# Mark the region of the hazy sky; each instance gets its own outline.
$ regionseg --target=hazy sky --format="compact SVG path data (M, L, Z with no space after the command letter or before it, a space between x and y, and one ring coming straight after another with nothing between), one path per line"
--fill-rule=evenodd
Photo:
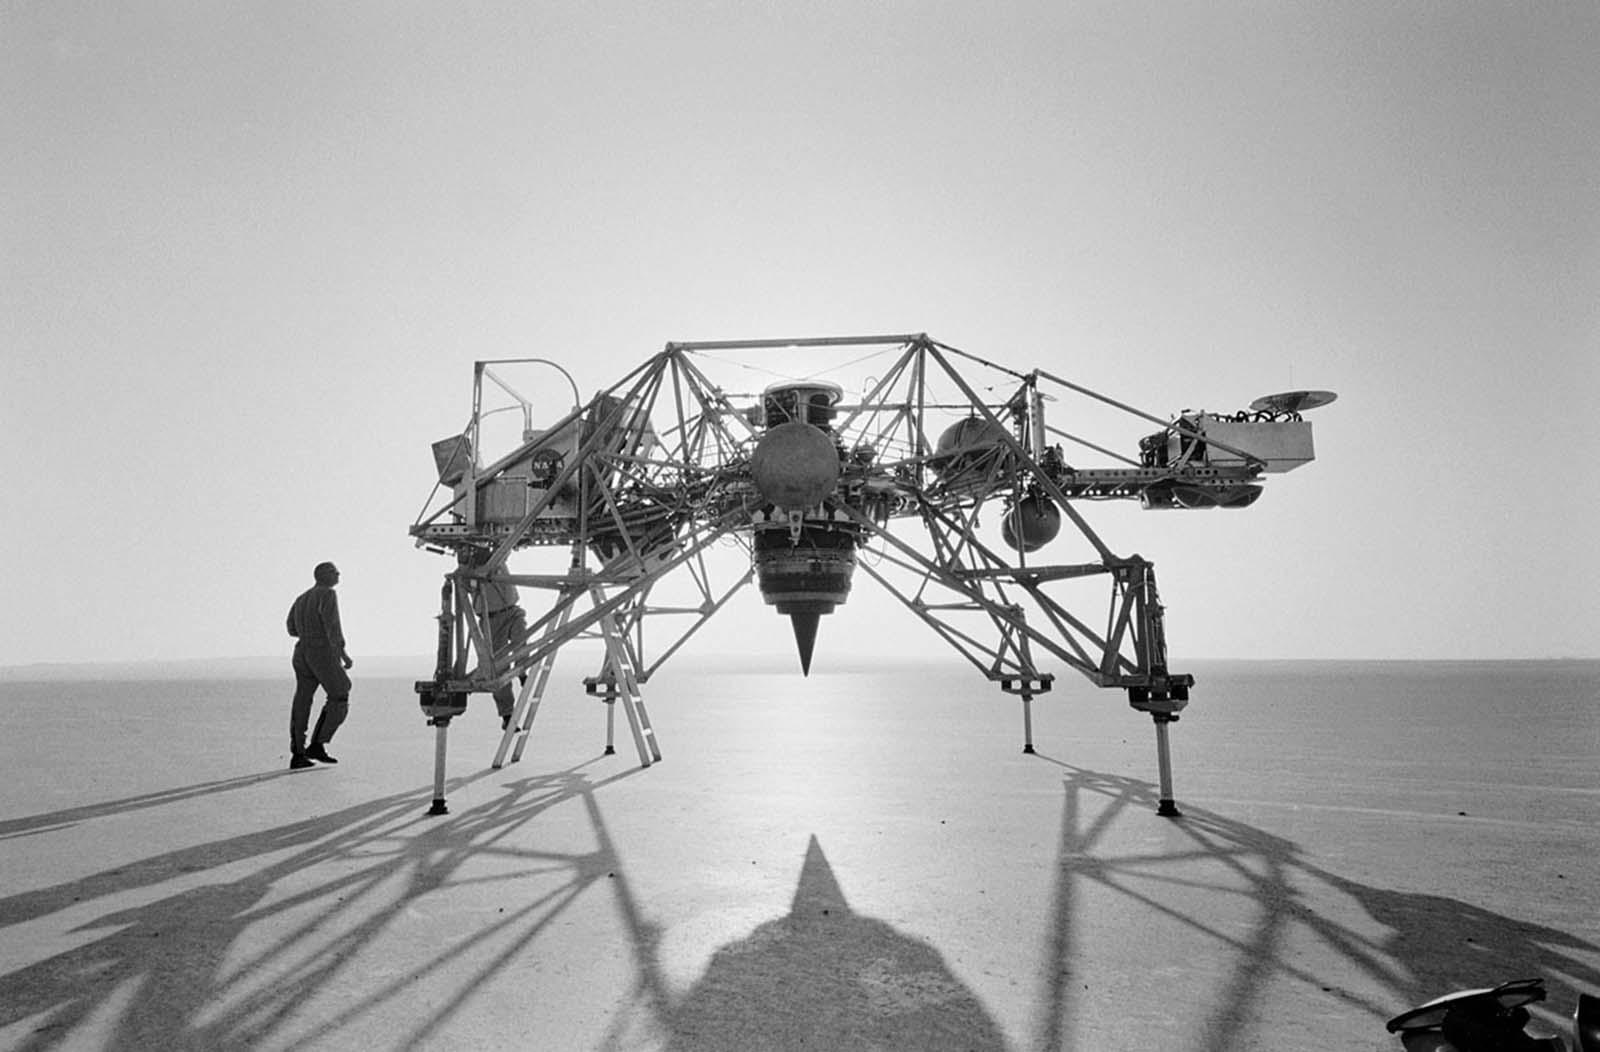
M473 359L537 354L564 361L588 394L672 340L916 331L1020 368L1041 367L1164 415L1187 406L1230 410L1286 387L1334 388L1341 401L1314 415L1320 461L1277 480L1248 512L1187 514L1087 508L1110 544L1158 563L1174 654L1196 657L1600 657L1600 469L1600 4L1572 3L759 3L385 3L12 3L0 8L0 419L5 423L1 663L286 654L282 612L323 557L340 562L345 619L355 654L427 654L443 559L414 550L406 533L433 481L428 444L465 421ZM788 629L748 592L725 634L746 627L785 651ZM851 603L817 645L866 647L876 625ZM914 624L889 620L882 646L934 645Z

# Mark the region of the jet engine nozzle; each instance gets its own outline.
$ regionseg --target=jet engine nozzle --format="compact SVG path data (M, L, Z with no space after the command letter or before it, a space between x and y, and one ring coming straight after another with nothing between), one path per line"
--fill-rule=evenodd
M792 543L786 530L768 529L755 534L754 561L760 590L765 602L791 618L803 672L808 674L820 616L831 612L846 600L852 585L857 539L854 532L806 526L797 541Z

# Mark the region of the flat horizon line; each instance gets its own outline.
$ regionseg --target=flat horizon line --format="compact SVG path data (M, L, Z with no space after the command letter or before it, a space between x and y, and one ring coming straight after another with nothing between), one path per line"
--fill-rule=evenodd
M288 675L289 654L219 657L116 659L88 661L43 661L18 664L0 664L0 680L14 681L34 677L63 678L73 675L94 674L103 679L115 674L185 673L192 676L248 672L257 675ZM1285 656L1259 657L1213 656L1182 659L1173 664L1180 669L1189 664L1409 664L1600 663L1600 656L1590 657L1565 655L1546 657L1440 657L1307 657ZM426 677L433 659L419 655L356 655L355 670L378 668L380 675ZM860 654L839 655L829 662L833 671L857 672L877 664L894 665L910 661L925 661L928 656L909 653L889 653L879 656ZM759 664L764 670L769 662L794 657L781 651L755 651L750 653L705 655L695 659L702 664L746 668ZM676 668L669 662L659 672L671 672ZM827 674L830 668L815 668L814 672ZM949 655L958 664L960 655Z

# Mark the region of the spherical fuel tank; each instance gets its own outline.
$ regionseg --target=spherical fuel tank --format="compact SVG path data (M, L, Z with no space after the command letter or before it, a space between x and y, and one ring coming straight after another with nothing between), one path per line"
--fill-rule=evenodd
M816 506L834 492L840 476L840 454L831 437L816 426L800 421L790 421L770 428L759 438L751 463L754 481L763 498L773 504L786 509L802 509Z
M1021 552L1033 552L1047 544L1057 536L1061 523L1061 513L1052 500L1042 494L1034 494L1026 497L1007 508L1002 520L1001 535L1006 544Z
M956 422L941 434L929 463L942 481L951 489L982 489L1004 472L1004 465L1009 460L1008 431L996 422L973 416Z

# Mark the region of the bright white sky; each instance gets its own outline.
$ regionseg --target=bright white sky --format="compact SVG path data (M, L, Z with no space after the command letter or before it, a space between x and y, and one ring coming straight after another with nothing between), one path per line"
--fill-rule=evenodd
M1231 411L1272 390L1331 387L1341 400L1314 415L1320 461L1274 482L1251 510L1190 514L1087 508L1111 545L1157 561L1175 657L1600 657L1596 399L1600 388L1600 7L1592 3L829 3L130 3L7 4L0 14L0 417L5 427L0 663L286 654L282 612L321 558L336 559L354 654L428 654L443 559L414 550L406 533L433 481L428 444L465 421L473 359L536 354L563 360L589 394L672 340L916 331L1019 368L1041 367L1163 415L1190 406ZM870 617L865 597L825 623L818 650L936 646L917 624ZM753 631L786 653L789 630L748 592L715 639Z

